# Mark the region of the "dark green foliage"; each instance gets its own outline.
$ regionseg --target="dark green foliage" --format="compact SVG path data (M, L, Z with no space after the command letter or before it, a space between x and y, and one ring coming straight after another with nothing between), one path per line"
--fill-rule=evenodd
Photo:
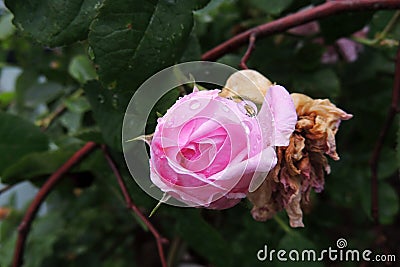
M5 73L12 67L18 67L20 72L11 91L4 93L0 87L0 177L3 184L16 184L29 180L38 187L87 141L108 144L135 203L148 215L157 202L141 190L130 175L121 152L121 126L126 107L134 93L145 80L164 68L180 62L200 59L202 53L243 30L324 1L311 1L157 0L103 0L41 1L5 0L12 13L5 11L0 14L0 72ZM311 37L283 33L257 40L255 49L248 63L249 67L259 71L272 81L285 86L291 92L301 92L315 98L328 98L355 117L349 121L343 122L337 136L337 148L342 160L331 163L332 173L326 177L324 193L311 195L313 205L307 208L304 217L305 229L289 229L287 215L282 212L268 222L255 222L250 215L250 205L246 200L230 210L216 211L161 206L150 220L161 233L171 241L164 249L174 267L183 262L222 267L295 266L292 262L260 262L255 255L266 245L271 249L314 248L318 251L336 246L337 238L346 238L351 248L370 248L377 252L398 253L399 235L399 181L397 172L400 160L400 136L398 117L384 143L378 171L379 181L380 220L386 242L377 246L370 210L371 197L369 159L390 104L394 73L395 48L367 40L355 63L346 62L339 51L337 61L329 64L321 64L321 57L338 38L345 37L369 24L368 39L380 35L395 13L390 11L345 14L321 20L321 31ZM100 151L96 151L71 170L46 201L47 210L34 221L28 240L24 266L35 267L59 266L64 267L96 266L111 267L138 266L160 266L153 237L143 225L126 208L115 179ZM16 229L26 209L19 209L14 196L4 206L12 210L10 215L0 223L0 266L10 266L16 239ZM146 133L154 131L157 118L175 102L183 88L175 88L158 101L147 120ZM218 60L236 67L245 51L246 46ZM397 22L382 40L400 40L400 27ZM331 266L331 261L307 262L307 266ZM359 266L360 262L347 262L345 266ZM305 262L297 262L298 266L304 266Z
M87 38L88 28L91 22L96 15L98 10L102 3L102 0L79 0L65 1L61 0L51 1L13 1L5 1L7 6L14 15L14 24L21 30L41 43L50 46L58 46L72 43Z

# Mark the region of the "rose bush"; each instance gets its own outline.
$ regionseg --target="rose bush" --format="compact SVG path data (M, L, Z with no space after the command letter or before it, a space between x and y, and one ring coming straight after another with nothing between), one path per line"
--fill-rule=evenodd
M158 122L150 144L150 166L152 182L164 192L190 206L196 206L217 209L224 209L236 205L248 192L253 183L254 191L275 165L277 161L275 150L275 146L288 144L290 135L294 129L297 118L293 102L289 94L283 87L274 85L270 87L258 113L255 104L249 101L240 100L236 101L230 98L224 98L219 95L220 90L201 91L195 90L177 101Z

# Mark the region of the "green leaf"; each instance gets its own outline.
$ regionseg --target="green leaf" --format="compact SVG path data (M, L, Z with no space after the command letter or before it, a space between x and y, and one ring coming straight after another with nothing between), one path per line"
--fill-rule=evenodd
M23 180L29 180L41 176L50 174L55 171L72 156L75 151L71 149L63 149L61 150L38 152L32 153L23 157L15 163L4 170L2 177L4 183L9 184L14 184L19 182Z
M394 220L398 214L399 208L399 197L397 193L394 189L394 188L389 185L386 183L382 183L378 186L380 186L379 191L379 212L380 222L383 224L389 224L393 223Z
M85 85L84 89L87 98L92 108L93 115L100 128L103 137L106 143L112 147L120 151L122 150L122 124L125 108L123 101L129 100L129 97L124 97L124 95L120 93L105 89L102 86L99 81L90 81Z
M331 16L327 18L320 20L321 33L322 33L327 43L332 43L339 38L348 36L355 32L362 29L371 19L373 15L373 12L369 12L349 13L334 15L336 16Z
M91 22L96 15L98 10L101 5L102 0L72 0L68 1L56 0L32 1L17 0L5 0L6 6L11 10L14 15L14 23L18 29L26 33L41 43L51 46L58 46L72 43L87 38L88 29Z
M0 108L3 108L7 106L14 100L15 96L15 92L4 92L0 93Z
M15 28L12 22L13 15L9 13L3 14L5 15L0 16L0 40L5 40L15 32Z
M338 96L340 92L340 82L336 74L333 70L329 69L322 69L315 72L309 73L298 74L295 79L293 84L294 92L300 92L305 93L314 98L326 98L324 97L334 98Z
M396 152L391 148L389 149L384 147L381 153L380 159L378 163L378 179L385 179L395 174L399 167L398 161L396 159Z
M189 244L189 246L216 266L231 266L232 257L230 257L231 252L229 251L227 242L223 239L219 232L204 220L200 215L198 210L191 210L187 209L178 214L177 229L178 234Z
M278 15L292 4L293 0L251 0L250 3L256 7L269 14L276 15Z
M80 113L78 114L84 113L90 109L90 105L87 100L87 99L83 97L75 98L71 98L73 97L66 99L64 102L65 106L71 111L75 113Z
M284 258L287 258L287 261L278 261L275 254L274 260L275 264L274 266L300 266L298 267L304 266L305 262L307 266L311 266L315 267L320 266L325 266L320 262L310 260L302 261L301 259L303 251L315 251L316 259L320 256L316 248L315 244L302 235L298 232L293 233L289 233L284 236L280 241L278 245L277 250L282 249L286 251ZM298 251L300 261L291 261L289 252L293 250ZM308 259L308 253L304 252L305 259ZM297 257L297 253L293 253L292 257ZM313 257L313 254L310 254L310 257Z
M397 132L396 149L397 168L399 168L400 170L400 118L398 115L397 124L397 128L398 126Z
M179 90L177 88L172 90L171 90L160 98L160 99L155 105L151 112L150 112L146 127L146 133L151 134L149 133L153 133L157 124L157 119L159 118L159 114L165 114L170 107L175 103L178 98L179 94Z
M186 62L200 59L201 57L201 47L198 38L195 33L196 32L192 31L187 40L187 45L185 50L183 53L181 60L182 62Z
M385 224L392 224L399 210L399 198L395 190L390 185L385 182L379 182L378 185L379 213L379 217L380 223ZM371 217L371 194L370 185L369 183L365 185L365 188L361 194L362 206L365 212Z
M30 107L34 107L38 105L43 103L47 103L57 98L62 92L64 88L61 84L53 82L46 82L44 83L39 83L35 84L28 88L23 96L24 100L26 106Z
M82 140L83 141L92 141L99 144L104 143L100 130L99 130L96 128L92 129L91 128L87 129L84 129L77 132L72 135L74 137Z
M70 134L76 133L81 126L82 120L82 114L68 111L61 115L59 119L62 125L68 129L68 133L72 133Z
M6 113L0 112L0 175L9 166L13 164L22 157L33 152L44 151L48 149L48 139L46 135L40 131L40 129L32 124L16 116Z
M96 73L91 61L87 58L87 56L82 55L78 55L73 58L70 63L68 70L71 76L75 78L76 80L82 84L83 84L88 81L96 78Z
M12 263L15 246L17 239L17 230L13 229L14 230L12 233L11 237L6 238L4 239L2 238L0 245L1 245L0 254L0 266L11 266Z
M187 45L187 39L193 27L193 16L192 11L204 6L209 0L197 0L193 1L181 0L172 1L164 0L131 1L117 0L105 0L99 14L91 26L89 37L89 42L94 53L94 61L99 67L98 71L100 79L107 88L118 88L133 93L138 87L146 79L158 71L179 61Z
M62 212L55 212L53 211L46 214L45 216L37 218L34 222L27 241L27 245L29 248L26 253L26 258L30 260L23 265L29 267L38 267L42 266L45 258L53 255L54 246L58 240L63 234L65 231L65 227L66 221L62 216Z

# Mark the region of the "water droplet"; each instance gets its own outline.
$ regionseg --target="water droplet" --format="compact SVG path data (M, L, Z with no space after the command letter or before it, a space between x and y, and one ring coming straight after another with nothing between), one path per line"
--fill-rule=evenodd
M168 126L172 126L174 122L172 118L171 118L167 121L166 125Z
M222 108L225 112L229 112L231 110L225 105L224 104Z
M94 60L95 58L94 52L91 46L89 46L88 49L88 55L91 60Z
M243 127L246 133L246 134L250 134L252 126L251 126L250 122L245 121L244 123L243 121Z
M99 94L98 96L98 100L102 105L105 101L104 96Z
M118 95L114 94L112 100L112 106L115 108L119 107L118 106Z
M201 105L199 101L195 100L193 100L192 102L191 100L190 109L194 110L200 108Z
M260 143L261 141L261 135L257 135L256 138L257 143Z
M257 108L255 104L253 102L249 101L242 101L236 104L238 105L240 111L246 115L250 117L253 117L257 115Z
M117 86L117 82L115 79L114 81L108 84L108 89L111 90L115 89Z

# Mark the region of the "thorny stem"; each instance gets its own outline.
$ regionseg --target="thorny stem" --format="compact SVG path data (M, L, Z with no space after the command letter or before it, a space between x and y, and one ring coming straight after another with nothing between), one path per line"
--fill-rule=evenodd
M167 262L164 253L163 248L163 244L169 242L165 238L161 236L154 226L152 224L143 214L138 207L134 204L132 199L129 194L125 183L114 161L111 157L106 147L104 144L101 148L106 159L116 178L125 200L127 208L131 209L140 219L148 228L156 240L158 250L161 263L163 267L167 267Z
M49 178L42 186L32 202L29 206L18 228L18 236L14 253L13 262L13 267L17 267L22 266L23 262L23 258L26 240L33 220L38 212L39 208L48 195L54 188L56 185L70 169L78 163L86 156L95 149L97 145L93 142L88 142L79 150L66 162L55 172Z
M212 49L203 54L202 59L203 60L213 61L221 57L226 54L235 50L247 42L252 34L257 34L257 39L287 30L293 27L301 25L311 21L316 20L340 13L352 11L372 10L391 9L396 9L400 8L400 0L336 0L334 1L328 1L325 3L315 7L301 11L273 21L257 26L235 36Z
M255 47L256 35L255 33L254 33L250 35L248 48L247 49L244 55L241 60L240 65L241 68L244 69L248 69L247 64L246 64L250 57L252 52L253 51Z
M378 225L379 223L379 209L378 186L378 175L377 173L379 160L383 145L383 143L387 135L396 115L398 111L400 96L400 45L396 55L395 72L395 76L392 94L392 98L391 105L388 112L385 123L381 129L380 133L375 145L372 156L370 160L371 176L371 213L375 224Z

